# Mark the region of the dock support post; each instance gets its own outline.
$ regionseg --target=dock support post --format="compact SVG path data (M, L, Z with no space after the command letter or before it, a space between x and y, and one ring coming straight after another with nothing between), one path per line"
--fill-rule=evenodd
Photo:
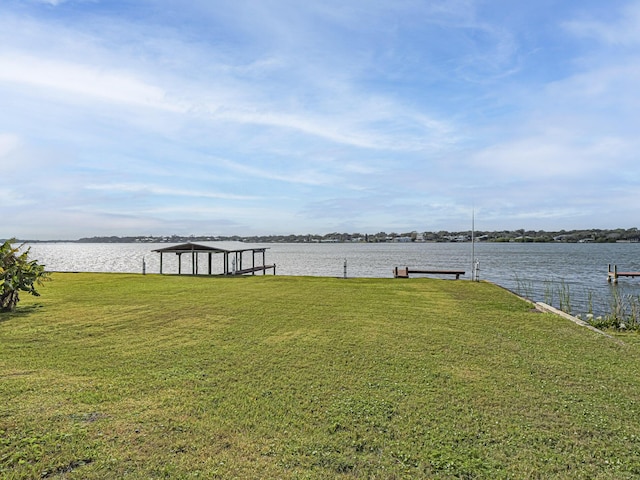
M612 272L611 265L612 264L608 264L608 270L607 281L611 284L612 280L615 285L618 281L617 265L614 265L613 271Z

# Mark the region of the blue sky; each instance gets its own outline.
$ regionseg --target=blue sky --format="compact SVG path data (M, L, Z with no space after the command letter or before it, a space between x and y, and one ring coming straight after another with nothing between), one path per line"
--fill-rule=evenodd
M232 235L349 232L468 230L473 209L479 230L525 229L626 228L640 225L640 1L389 0L300 2L296 0L192 0L185 2L158 0L3 0L0 11L0 236L39 239L72 239L85 236L189 234Z

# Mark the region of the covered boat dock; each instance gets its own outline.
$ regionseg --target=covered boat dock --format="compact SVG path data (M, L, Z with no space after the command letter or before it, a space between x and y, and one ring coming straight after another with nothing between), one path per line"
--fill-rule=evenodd
M191 275L199 275L200 254L207 258L206 265L206 274L213 275L213 262L212 258L214 254L223 254L223 275L230 275L255 274L260 271L264 275L266 271L272 269L275 276L276 265L265 265L265 253L268 247L250 246L241 242L208 242L196 243L188 242L186 243L153 250L160 254L160 274L163 274L163 255L172 253L178 255L178 275L182 275L182 255L189 255L191 259ZM248 252L251 252L250 265L246 263L245 253L248 257Z

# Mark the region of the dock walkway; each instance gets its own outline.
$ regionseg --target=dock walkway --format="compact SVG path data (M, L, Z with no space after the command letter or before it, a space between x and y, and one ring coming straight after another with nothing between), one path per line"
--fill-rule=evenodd
M275 264L271 265L266 265L258 266L237 270L231 272L231 274L238 275L243 275L251 273L253 276L257 272L261 272L265 273L269 270L273 270L273 274L276 275L276 265Z
M615 264L613 270L611 268L611 264L608 264L608 270L607 281L610 282L617 283L619 277L640 277L640 272L631 272L633 271L625 272L619 272Z

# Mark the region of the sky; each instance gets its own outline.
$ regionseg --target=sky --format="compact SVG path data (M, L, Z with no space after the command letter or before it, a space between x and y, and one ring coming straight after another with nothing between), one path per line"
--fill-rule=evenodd
M640 224L640 1L598 0L376 0L326 0L315 2L292 0L0 0L0 237L45 240L111 235L263 235L470 230L473 214L476 230L566 230L586 228L632 228Z

